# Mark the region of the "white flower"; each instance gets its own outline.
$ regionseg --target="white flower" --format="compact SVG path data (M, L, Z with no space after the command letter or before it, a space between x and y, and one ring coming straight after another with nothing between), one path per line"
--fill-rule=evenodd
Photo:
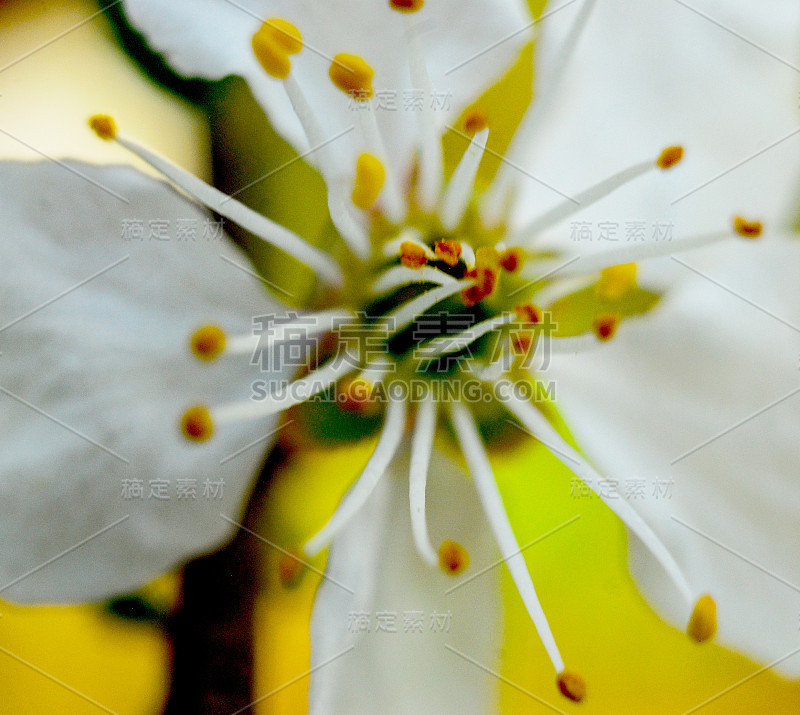
M788 299L799 249L787 239L768 237L761 247L734 243L761 232L757 222L730 218L738 211L780 225L795 197L797 8L786 1L760 14L739 3L705 3L702 12L675 1L634 9L619 1L549 6L542 26L537 99L506 163L485 195L473 199L474 176L491 130L478 112L467 113L468 149L449 182L443 183L439 136L446 123L510 64L531 25L515 2L455 2L245 3L128 1L129 16L182 73L215 78L235 73L246 77L278 129L314 162L327 181L330 211L349 253L341 263L303 240L200 182L117 130L109 118L95 118L95 131L128 147L201 202L299 259L326 285L309 315L362 329L355 363L331 358L282 393L274 386L287 376L270 373L264 400L247 394L253 376L235 357L250 318L282 310L273 299L258 299L241 269L244 259L218 246L144 243L136 247L114 242L125 217L200 218L186 201L127 170L6 166L3 181L14 241L4 241L3 315L9 341L0 384L13 409L2 415L4 431L14 436L11 467L2 467L5 594L27 600L86 600L129 588L177 562L218 544L230 527L215 504L129 503L119 497L120 478L211 478L223 469L234 506L223 509L234 520L257 465L258 449L243 449L274 430L275 414L333 386L428 386L414 406L408 458L402 445L410 410L405 398L387 400L381 436L367 466L326 526L304 546L310 556L333 544L314 611L311 704L315 712L486 711L490 704L498 625L497 593L490 576L446 596L454 581L435 567L456 572L493 563L492 533L568 697L581 699L582 681L564 666L496 487L470 404L496 389L488 420L514 417L594 489L602 477L553 429L540 405L519 397L521 364L532 344L573 351L620 333L590 357L554 354L552 367L565 410L582 443L615 480L669 474L677 443L687 450L778 396L797 355L798 302ZM673 500L641 502L598 493L635 535L635 571L661 611L701 641L713 634L717 599L722 640L770 662L788 653L797 605L782 591L799 578L791 554L799 496L791 481L798 412L776 407L729 464L719 462L723 441L678 460ZM614 252L570 255L564 223L574 216L594 222L669 223L679 240L624 241ZM449 660L431 629L417 640L381 640L348 622L352 613L444 614L453 612L447 644L467 658ZM580 337L550 337L538 302L562 306L577 294L596 302ZM640 292L631 262L657 256L645 278L678 287L642 319L623 320L644 308L625 301ZM465 458L472 484L432 447L440 401ZM422 89L423 111L378 111L378 90ZM435 307L468 323L427 334L425 360L415 351L425 319ZM197 365L182 340L202 321L217 326L206 333L213 364ZM362 328L388 320L389 351L370 358ZM683 156L677 140L698 156L698 175L660 176ZM482 371L446 370L443 359L470 348ZM735 163L783 138L778 149L753 158L745 182L732 180ZM751 325L717 283L752 304ZM127 205L80 183L87 178L132 201ZM696 248L697 263L678 265L667 255ZM185 405L196 403L182 423L189 445L171 425ZM428 100L444 86L450 106L435 112ZM430 397L442 384L461 389L460 399ZM92 280L53 303L46 296L74 287L83 278ZM357 410L371 401L355 398L347 405ZM465 393L478 380L487 392ZM739 46L746 31L752 56ZM45 522L32 539L28 525ZM565 255L545 258L544 246ZM767 575L757 583L752 563Z

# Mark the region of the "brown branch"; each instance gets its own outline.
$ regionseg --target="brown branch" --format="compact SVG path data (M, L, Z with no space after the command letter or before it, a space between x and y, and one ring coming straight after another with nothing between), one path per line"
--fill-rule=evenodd
M259 583L259 551L257 541L243 530L238 530L233 540L222 550L190 562L183 570L180 604L166 625L172 660L170 693L164 711L165 715L252 713L254 670L254 614ZM278 444L268 457L243 519L243 524L249 529L254 529L272 474L286 461L286 451Z

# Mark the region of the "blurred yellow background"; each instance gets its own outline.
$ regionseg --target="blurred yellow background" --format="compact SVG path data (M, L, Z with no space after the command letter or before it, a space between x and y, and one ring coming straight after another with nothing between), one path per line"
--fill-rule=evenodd
M576 707L557 696L552 670L513 585L505 582L508 624L500 689L504 713L551 713L532 694L569 713L683 713L730 689L702 708L702 713L792 713L800 711L800 685L760 671L760 666L710 643L699 647L661 621L646 606L626 573L624 529L597 500L573 500L568 495L569 474L544 450L528 444L495 458L498 480L512 512L520 543L525 543L579 512L578 523L527 553L546 612L571 665L586 675L590 689L587 701ZM181 99L151 83L118 47L108 23L90 0L66 0L59 4L29 0L0 2L0 130L0 156L5 158L78 157L92 161L138 163L115 146L98 141L86 127L86 117L99 111L113 114L126 129L201 176L210 176L209 132L202 113ZM0 602L0 712L21 715L110 712L137 715L159 712L167 686L167 648L157 628L114 619L94 607L25 608ZM258 713L305 713L309 650L307 626L316 580L307 575L293 591L282 588L275 575L275 553L267 559L268 570L259 609L257 695L263 696ZM271 493L264 536L291 547L322 522L368 452L369 444L303 454L281 477ZM561 476L561 487L541 485L529 485L537 469ZM174 588L174 579L160 583L161 590ZM329 474L339 474L339 484L331 485Z

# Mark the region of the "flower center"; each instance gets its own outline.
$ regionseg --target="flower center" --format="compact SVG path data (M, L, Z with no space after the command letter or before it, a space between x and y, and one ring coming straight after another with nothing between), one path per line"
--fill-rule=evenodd
M370 429L382 425L378 442L366 466L325 526L302 547L307 557L320 553L363 506L392 461L410 426L409 496L413 537L422 561L453 576L469 567L469 555L461 545L446 539L437 550L430 542L425 515L425 487L434 437L444 406L500 551L557 673L560 692L579 701L586 695L583 678L565 668L507 516L473 412L482 420L513 420L538 439L588 485L602 483L592 466L555 430L526 386L542 384L542 363L563 348L573 353L613 338L628 316L651 309L659 297L637 286L636 262L699 247L736 235L754 239L762 233L761 224L737 216L731 228L681 241L638 244L594 257L556 258L536 247L536 238L544 231L650 171L672 170L684 156L678 145L612 175L519 228L508 230L496 207L507 204L507 177L500 174L480 201L475 196L475 181L491 128L480 110L466 111L462 134L470 143L447 183L444 179L440 130L429 111L421 111L416 162L407 186L400 186L372 105L374 71L364 58L341 52L328 66L329 81L364 109L358 112L363 150L349 168L337 161L291 65L305 48L299 29L283 19L270 19L253 35L252 50L267 74L282 82L328 185L328 209L347 252L337 258L211 187L122 133L109 116L94 116L89 122L100 138L117 141L145 160L202 203L290 255L315 272L321 286L306 313L276 322L268 335L225 335L224 326L201 326L188 341L196 358L209 361L264 355L298 340L320 339L312 358L297 365L291 383L269 384L245 403L190 407L180 421L181 433L190 441L203 441L243 420L257 420L301 405L312 412L307 423L331 429L351 417ZM710 596L697 597L668 549L626 501L599 495L648 548L679 589L687 607L688 632L697 642L711 638L716 628L716 609ZM410 22L405 24L410 50L410 75L415 87L431 90L424 54ZM560 326L558 307L583 305L584 320ZM423 7L423 0L390 0L389 7L408 17ZM547 295L579 277L583 286L556 301ZM325 410L337 412L334 420L326 419Z

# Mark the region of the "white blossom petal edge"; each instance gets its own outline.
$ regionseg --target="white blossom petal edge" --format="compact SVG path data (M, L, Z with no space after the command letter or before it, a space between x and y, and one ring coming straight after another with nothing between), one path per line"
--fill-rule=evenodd
M0 425L4 441L0 486L0 595L14 600L44 602L91 601L132 590L189 558L214 549L231 536L231 525L219 517L222 512L237 520L255 481L275 418L254 422L205 445L190 444L180 435L179 416L192 403L210 395L247 397L254 374L246 361L226 361L209 367L191 355L189 338L203 320L250 332L252 317L281 309L252 276L230 265L249 266L248 261L214 225L215 241L202 235L213 219L170 188L127 167L99 168L79 163L0 163L0 195L4 224L0 253L3 276L0 286ZM196 239L175 240L179 222L196 231ZM140 239L124 240L127 225L138 224ZM260 439L260 449L239 450Z

